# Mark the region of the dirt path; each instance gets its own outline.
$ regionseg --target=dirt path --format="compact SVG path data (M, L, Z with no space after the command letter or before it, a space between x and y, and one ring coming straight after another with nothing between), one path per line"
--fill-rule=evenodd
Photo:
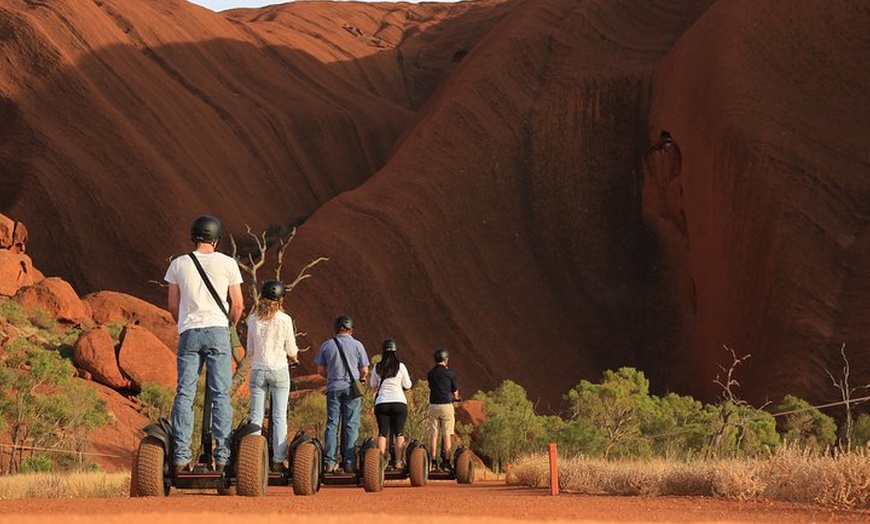
M289 488L271 487L267 496L259 499L174 492L166 499L53 499L0 501L0 524L158 524L286 524L291 517L294 524L351 522L358 524L404 523L485 524L508 521L651 522L782 523L797 524L819 522L858 523L870 522L870 511L837 512L806 506L693 498L592 497L563 494L553 497L548 491L511 487L495 482L481 482L467 487L448 482L436 482L421 488L413 488L407 483L389 482L383 493L366 493L359 487L325 487L314 497L295 497Z

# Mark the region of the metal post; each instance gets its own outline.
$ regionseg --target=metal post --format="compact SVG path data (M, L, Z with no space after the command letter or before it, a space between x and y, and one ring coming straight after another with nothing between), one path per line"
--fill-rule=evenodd
M549 454L550 476L550 489L551 495L558 495L559 493L558 475L557 454L557 446L555 442L551 442L549 445Z

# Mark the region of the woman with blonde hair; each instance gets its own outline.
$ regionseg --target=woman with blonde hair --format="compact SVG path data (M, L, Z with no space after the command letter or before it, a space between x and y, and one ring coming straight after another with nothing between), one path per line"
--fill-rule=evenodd
M247 349L252 362L249 382L251 405L251 422L262 427L264 417L266 393L270 393L271 402L272 448L273 452L271 471L278 472L286 472L285 460L287 452L287 414L290 386L289 368L297 364L298 348L296 342L293 322L290 316L282 310L286 288L281 282L272 280L263 284L260 300L247 321Z

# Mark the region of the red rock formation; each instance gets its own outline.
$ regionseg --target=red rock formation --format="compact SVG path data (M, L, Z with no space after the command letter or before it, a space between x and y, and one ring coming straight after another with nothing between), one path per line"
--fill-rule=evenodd
M738 1L520 0L411 5L305 2L218 15L180 3L122 0L94 3L60 0L49 3L6 6L0 13L4 67L0 72L0 166L15 179L3 181L0 205L41 233L28 241L29 253L82 290L119 289L163 304L164 296L147 282L162 278L168 258L189 249L185 229L195 214L221 214L230 232L281 230L307 219L285 256L285 277L319 255L330 257L292 292L287 306L314 349L329 335L332 317L349 312L357 321L356 334L372 349L385 337L395 337L417 377L428 369L435 344L447 346L465 391L492 388L508 377L522 384L543 409L558 410L562 394L582 378L596 379L604 368L632 365L647 371L654 389L715 398L714 377L728 357L723 344L752 355L741 384L746 395L757 401L789 392L813 399L836 399L822 368L839 369L836 350L844 341L850 351L854 383L870 383L870 246L866 146L870 76L864 37L870 14L854 2L809 0L798 5ZM670 131L681 152L649 150L662 129Z
M87 325L91 324L90 310L78 296L70 284L59 277L49 277L29 286L24 287L18 290L13 298L18 303L27 310L32 311L41 310L47 313L53 318L61 322L78 325Z
M10 297L16 294L17 291L23 287L32 285L44 279L44 275L32 265L32 261L28 255L21 253L14 253L10 250L0 249L0 296Z
M106 410L111 416L108 424L95 430L90 439L90 446L88 452L93 454L90 458L100 465L103 470L109 472L129 470L131 462L132 454L137 448L142 437L141 429L145 427L149 421L144 415L139 412L139 406L132 400L126 397L118 395L114 390L91 381L88 385L96 389L100 397L106 404Z
M114 342L105 326L100 326L86 331L79 338L73 347L72 359L76 367L90 374L90 379L116 390L126 388L130 385L129 379L125 377L119 369Z
M25 254L27 238L27 230L23 223L19 222L0 214L0 296L11 297L22 287L31 285L45 278L41 272L35 269L29 256Z
M120 369L131 378L131 385L138 391L144 383L154 383L164 387L175 387L177 378L176 355L152 333L143 327L130 324L125 327L122 333L118 359Z
M91 309L94 322L100 324L119 323L140 325L155 335L168 347L174 351L177 347L178 338L176 325L169 312L139 298L122 293L107 291L101 291L84 296L83 300Z

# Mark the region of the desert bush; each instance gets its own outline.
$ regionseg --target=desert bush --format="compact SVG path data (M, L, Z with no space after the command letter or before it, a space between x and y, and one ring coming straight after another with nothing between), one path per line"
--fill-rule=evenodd
M478 429L478 436L474 449L481 455L489 458L494 471L500 472L506 463L512 461L521 454L542 448L549 439L546 433L544 418L536 414L532 403L528 400L526 392L522 387L507 379L495 390L487 393L477 392L473 398L482 401L486 418Z
M146 382L142 386L137 398L141 406L140 410L152 423L162 417L166 419L170 417L175 394L175 389L171 387L163 387L156 383Z
M96 391L75 380L71 366L57 351L44 349L28 340L19 338L1 348L6 355L2 362L6 369L3 374L5 387L0 389L0 412L9 430L11 450L6 467L6 472L15 472L21 464L25 447L52 448L75 451L80 457L89 444L88 438L92 430L106 423L110 419L105 409L105 402L100 399Z
M306 394L293 403L288 411L288 429L291 436L300 430L304 430L308 434L316 437L322 439L325 428L326 414L326 398L324 394L319 392L314 391Z
M599 458L578 457L559 460L559 488L564 492L594 495L637 496L710 496L738 500L770 500L809 504L840 509L870 509L870 458L864 451L849 453L824 453L794 445L788 445L780 448L768 458L745 458L678 460L606 460ZM511 464L506 480L508 484L541 488L550 486L548 455L537 454L524 457Z
M46 311L40 308L36 308L30 313L29 318L32 325L36 327L47 331L51 331L55 329L57 325L57 321Z
M107 474L103 473L36 473L5 476L0 476L0 500L5 500L31 498L69 498L73 497L90 498L126 497L129 493L130 474L125 472Z
M11 325L18 326L25 324L28 321L27 316L22 307L16 302L7 298L0 298L0 319L4 320Z
M795 442L800 444L802 448L824 449L835 444L837 439L837 427L833 418L812 407L807 401L791 395L786 395L781 403L777 405L776 411L785 414L780 420L777 426L779 431L786 442Z
M18 472L23 473L50 472L52 469L52 463L51 459L43 455L36 455L32 456L28 456L23 458Z

